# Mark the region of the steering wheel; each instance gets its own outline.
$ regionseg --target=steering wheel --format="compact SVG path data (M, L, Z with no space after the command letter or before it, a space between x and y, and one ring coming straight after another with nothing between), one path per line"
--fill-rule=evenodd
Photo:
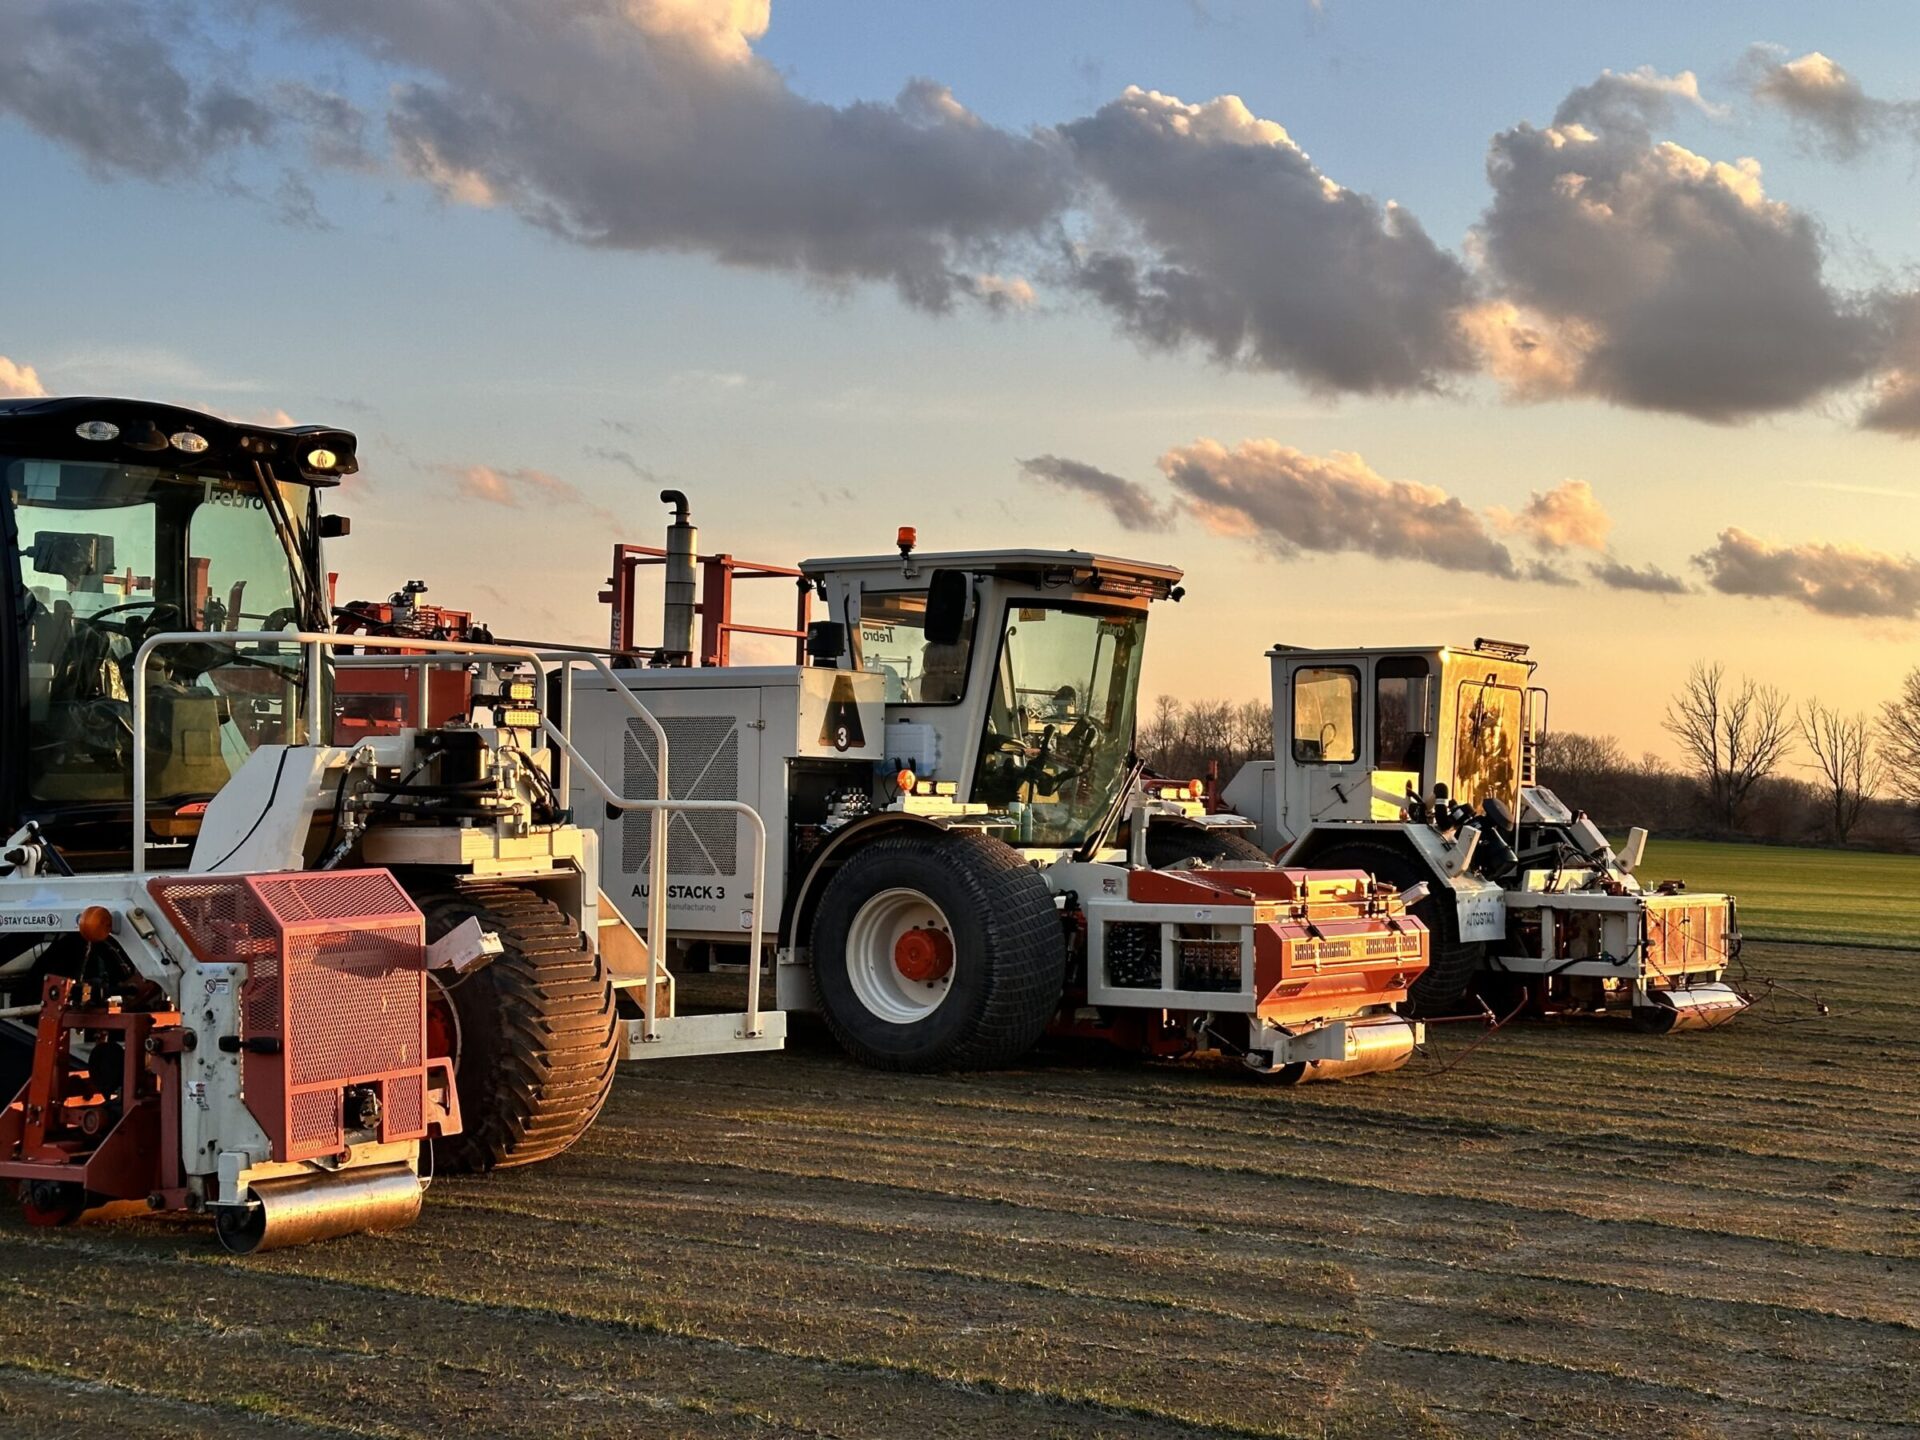
M137 644L149 633L166 628L157 623L163 615L180 616L178 607L169 602L154 600L138 600L107 607L86 617L86 623L107 632L124 636ZM145 621L131 615L120 621L108 621L104 617L134 610L145 610L150 612Z

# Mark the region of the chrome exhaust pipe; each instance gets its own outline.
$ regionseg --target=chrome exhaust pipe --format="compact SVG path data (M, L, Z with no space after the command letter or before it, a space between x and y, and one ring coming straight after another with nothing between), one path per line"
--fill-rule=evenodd
M663 648L672 664L694 664L694 628L696 583L697 530L690 521L690 509L686 496L678 490L662 490L660 500L674 506L674 518L667 531L666 543L663 627Z
M1750 1000L1725 983L1714 983L1683 990L1655 990L1647 992L1648 1004L1634 1007L1633 1018L1638 1028L1647 1033L1664 1034L1716 1028L1731 1021L1749 1006Z
M222 1244L234 1254L249 1254L367 1231L385 1231L403 1228L418 1219L425 1189L411 1165L400 1164L365 1167L340 1173L266 1179L252 1186L250 1204L220 1207L215 1225Z

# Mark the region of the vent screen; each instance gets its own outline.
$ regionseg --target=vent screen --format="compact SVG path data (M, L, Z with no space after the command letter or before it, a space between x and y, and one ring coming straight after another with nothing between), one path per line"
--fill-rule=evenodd
M734 716L662 716L661 723L668 737L670 762L670 793L674 799L739 799L739 733ZM671 815L669 825L668 870L674 875L731 876L738 871L738 819L732 811ZM625 795L651 798L657 791L657 746L652 733L639 718L628 718L624 752ZM622 863L626 874L644 874L651 858L651 812L626 811L622 823Z

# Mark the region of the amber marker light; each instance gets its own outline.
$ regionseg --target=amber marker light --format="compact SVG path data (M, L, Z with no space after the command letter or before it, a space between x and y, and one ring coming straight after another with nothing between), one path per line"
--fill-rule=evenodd
M911 793L916 783L917 777L911 769L903 768L896 773L894 779L897 789L903 794Z
M77 920L76 929L81 937L91 944L106 940L111 934L114 927L113 913L105 907L94 905L83 910Z

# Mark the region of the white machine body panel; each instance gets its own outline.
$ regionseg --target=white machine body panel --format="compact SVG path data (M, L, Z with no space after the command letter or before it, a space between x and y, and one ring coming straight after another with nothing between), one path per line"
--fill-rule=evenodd
M640 669L618 672L668 732L670 791L675 798L740 800L758 810L767 827L766 912L776 917L787 886L790 769L795 761L841 761L864 789L870 785L873 767L884 760L885 709L880 675L791 666ZM676 938L742 943L749 927L752 843L747 822L732 813L674 813L669 826L668 928ZM652 797L657 789L655 737L597 674L582 673L572 693L572 732L593 746L588 758L631 797ZM585 785L575 785L569 799L579 823L600 835L600 887L635 927L645 926L652 819L646 811L614 816Z

